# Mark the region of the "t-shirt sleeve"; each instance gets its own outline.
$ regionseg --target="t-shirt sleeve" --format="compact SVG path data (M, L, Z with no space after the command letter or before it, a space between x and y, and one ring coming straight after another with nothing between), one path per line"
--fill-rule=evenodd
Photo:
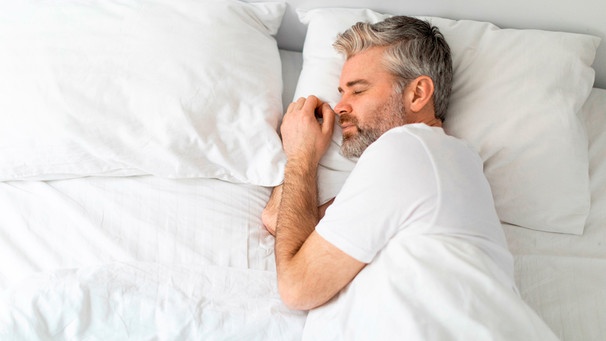
M327 241L359 261L369 263L375 256L398 231L405 229L414 223L415 227L430 224L434 216L438 200L438 185L433 163L424 143L415 136L404 132L395 133L387 132L365 151L334 201L316 228L317 232Z

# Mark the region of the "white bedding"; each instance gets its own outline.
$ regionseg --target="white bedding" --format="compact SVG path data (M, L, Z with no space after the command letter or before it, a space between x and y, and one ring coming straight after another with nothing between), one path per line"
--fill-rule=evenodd
M272 272L203 265L198 263L164 265L154 262L115 262L107 265L89 266L33 276L21 285L3 293L0 309L0 339L7 340L297 340L302 330L306 313L289 310L281 303Z
M390 241L377 257L356 276L356 280L339 294L338 304L333 301L309 313L304 332L304 340L391 340L394 335L400 335L402 340L468 340L485 341L534 340L549 341L557 339L551 330L517 294L504 270L489 258L485 251L461 238L439 235L412 235L398 232ZM337 324L337 328L329 327Z
M274 277L273 238L261 228L260 214L270 193L270 188L206 179L172 180L149 176L130 177L92 177L68 180L0 182L0 340L35 340L39 339L84 340L132 339L137 340L231 339L242 340L296 340L300 338L306 314L285 309L277 294ZM590 139L592 209L582 236L554 234L504 225L511 249L516 258L516 279L522 296L562 340L604 340L606 336L606 248L606 91L594 90L580 117L587 123ZM294 83L298 73L289 68L300 68L300 53L282 51L284 73ZM287 85L286 92L295 90Z
M510 250L516 254L536 254L561 256L606 258L606 247L604 243L606 239L606 90L594 88L588 100L578 115L585 124L589 141L589 163L591 198L592 207L586 222L583 235L577 237L569 234L547 233L537 233L510 225L505 225L505 230L510 240Z
M95 177L44 182L30 181L0 183L1 230L0 251L1 284L3 288L35 272L95 265L117 261L121 262L140 261L167 264L197 264L223 266L246 269L273 270L272 246L266 231L261 228L260 214L268 198L269 188L248 185L238 185L213 179L171 180L150 176L113 178Z
M552 233L542 233L510 225L504 225L510 248L516 259L516 280L522 296L543 318L562 340L605 340L606 334L606 256L606 89L593 89L592 93L579 115L585 124L589 138L591 202L591 210L582 236Z
M177 263L205 264L274 271L273 239L261 226L260 214L269 197L270 189L266 187L232 183L211 179L170 180L151 176L130 177L92 177L53 181L24 181L0 182L0 275L0 290L36 272L101 264L116 261L148 261L168 264ZM302 61L301 53L281 50L282 72L285 81L283 101L288 104L293 95ZM66 248L56 248L62 244Z
M288 310L281 302L276 290L273 257L273 238L261 227L260 214L269 196L269 188L205 179L176 181L149 176L119 178L88 178L43 182L35 181L0 183L1 231L0 264L3 291L0 300L0 340L88 339L109 340L131 339L136 340L160 339L165 340L211 339L276 340L296 340L305 320L305 313Z

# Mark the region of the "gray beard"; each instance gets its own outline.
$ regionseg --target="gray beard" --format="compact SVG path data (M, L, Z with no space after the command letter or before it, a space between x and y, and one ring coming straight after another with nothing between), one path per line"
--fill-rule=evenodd
M344 134L340 151L342 155L348 158L359 158L369 145L375 141L384 133L392 128L406 124L406 115L405 110L400 93L395 92L385 105L371 114L372 120L365 126L360 126L357 119L347 114L340 115L340 122L350 122L355 124L357 134ZM383 119L379 118L386 117Z
M384 133L376 129L365 129L363 130L356 126L357 131L357 135L348 137L344 136L340 150L341 154L347 158L359 158L369 145L375 141Z

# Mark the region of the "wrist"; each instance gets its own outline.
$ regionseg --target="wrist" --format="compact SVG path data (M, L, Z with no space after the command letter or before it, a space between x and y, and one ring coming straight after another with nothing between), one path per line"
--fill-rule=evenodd
M311 178L315 179L317 171L318 166L318 162L316 162L310 157L302 157L298 156L288 158L285 167L285 178L290 175L294 176L307 178Z
M286 201L298 206L295 212L313 212L317 207L317 170L318 164L306 158L292 158L287 160L284 179L283 195L282 199L288 197Z

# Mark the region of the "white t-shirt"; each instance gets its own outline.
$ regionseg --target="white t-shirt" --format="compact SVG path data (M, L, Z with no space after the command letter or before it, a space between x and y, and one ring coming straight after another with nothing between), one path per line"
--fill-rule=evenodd
M323 238L355 259L368 264L341 293L323 306L310 311L304 331L304 340L497 340L530 339L551 340L554 334L519 297L513 278L513 259L508 249L502 228L496 213L489 185L483 173L482 162L478 155L463 142L444 133L443 129L420 124L410 124L390 130L368 147L316 229Z
M490 187L484 175L482 162L478 155L461 140L445 134L442 128L430 127L424 124L410 124L392 129L384 134L364 152L334 202L316 228L317 232L329 242L359 261L369 263L396 233L400 232L407 235L438 234L464 238L484 249L513 278L513 266L501 225L495 209Z

